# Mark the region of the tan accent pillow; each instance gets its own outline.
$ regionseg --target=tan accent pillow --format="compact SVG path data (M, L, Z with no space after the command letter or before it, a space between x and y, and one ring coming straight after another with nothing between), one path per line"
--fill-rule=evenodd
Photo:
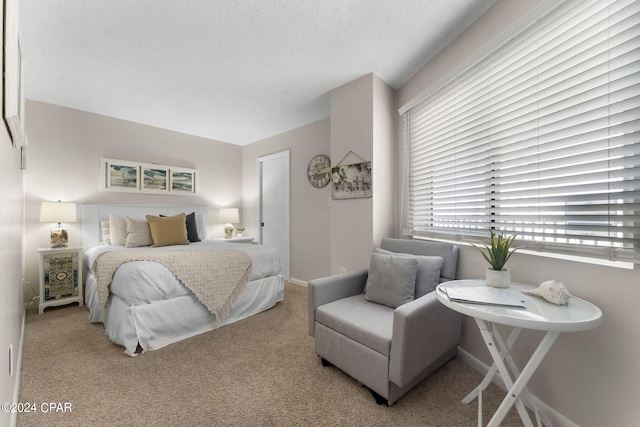
M127 224L127 234L125 247L136 247L149 246L153 244L153 242L149 225L147 221L142 219L133 219L125 216Z
M149 215L145 216L149 225L154 248L155 247L174 245L188 245L190 243L187 237L186 220L185 214L179 214L174 216L164 217Z

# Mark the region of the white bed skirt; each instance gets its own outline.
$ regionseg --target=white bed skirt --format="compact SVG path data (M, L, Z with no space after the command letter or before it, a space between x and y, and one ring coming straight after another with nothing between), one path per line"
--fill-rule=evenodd
M268 309L284 299L284 280L281 274L248 282L246 287L236 302L223 323L217 325L216 319L195 296L183 296L167 300L162 300L138 306L130 306L115 295L111 294L107 303L108 321L105 327L106 334L114 343L124 346L126 355L135 356L139 344L143 351L155 350L168 345L243 319ZM96 291L96 282L93 275L89 273L86 283L86 304L90 311L89 320L93 322L103 322L103 315Z

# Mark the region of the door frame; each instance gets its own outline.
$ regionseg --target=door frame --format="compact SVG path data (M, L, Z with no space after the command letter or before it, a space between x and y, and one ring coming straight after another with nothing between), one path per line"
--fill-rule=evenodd
M261 244L264 244L263 235L263 177L263 164L268 161L283 157L287 159L286 165L287 169L285 186L287 195L286 200L286 205L285 214L283 218L286 225L285 229L286 235L283 239L285 246L285 250L281 252L282 268L282 274L287 282L290 278L290 167L290 149L259 157L258 158L259 204L258 208L259 234Z

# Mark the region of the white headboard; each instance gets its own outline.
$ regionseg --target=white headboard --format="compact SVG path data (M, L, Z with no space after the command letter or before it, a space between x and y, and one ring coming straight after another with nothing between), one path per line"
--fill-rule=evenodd
M174 215L182 213L189 214L192 212L196 213L196 221L200 238L206 238L206 228L209 222L209 206L190 206L186 205L180 206L126 205L82 204L82 240L83 248L86 249L100 244L102 239L100 221L109 219L109 215L143 219L148 215Z

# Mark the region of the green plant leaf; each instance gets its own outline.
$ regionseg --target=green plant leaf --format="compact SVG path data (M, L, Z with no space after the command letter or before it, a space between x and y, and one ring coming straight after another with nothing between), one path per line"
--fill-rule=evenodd
M511 256L518 248L514 248L510 250L512 244L517 236L517 233L506 238L502 232L497 236L493 229L490 229L490 236L488 244L484 244L484 249L472 244L472 246L476 248L490 265L493 270L502 270Z

